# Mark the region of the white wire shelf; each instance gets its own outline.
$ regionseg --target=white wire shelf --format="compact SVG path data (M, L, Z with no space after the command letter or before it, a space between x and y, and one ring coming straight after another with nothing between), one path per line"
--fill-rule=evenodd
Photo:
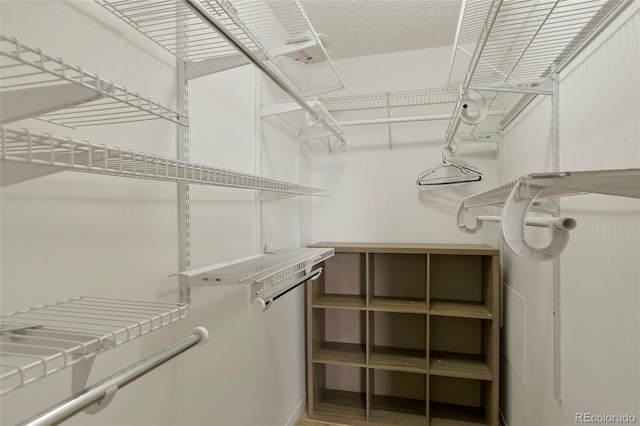
M333 256L335 252L333 248L300 248L283 250L249 256L218 264L183 272L177 274L187 277L189 287L220 285L251 285L251 304L260 310L264 310L270 306L271 302L308 279L316 279L321 271L310 271L313 266Z
M325 189L272 179L246 173L147 154L104 145L100 145L68 138L61 138L46 134L33 133L24 129L13 129L2 126L0 130L0 157L3 161L75 171L133 178L185 183L270 191L303 195L324 195ZM12 181L11 176L6 176L7 180Z
M495 82L504 82L516 85L550 77L562 69L610 22L632 1L626 0L530 0L514 1L495 0L483 2L466 2L462 10L451 67L449 84L462 81L462 91L466 92L469 88L484 87ZM466 133L489 133L504 129L518 116L536 95L529 93L515 93L483 91L490 109L500 109L506 112L505 116L500 122L492 121L474 126L462 125ZM452 139L460 123L459 115L455 114L447 132L448 141ZM466 75L455 75L455 70L466 69ZM468 63L468 69L460 66Z
M0 368L1 396L57 372L93 358L98 354L159 329L188 316L189 312L188 305L178 304L147 302L88 297L78 297L16 312L0 316L1 328Z
M320 98L320 102L331 112L364 110L386 108L456 103L460 95L460 89L456 86L446 87L404 91L369 94L339 97L326 97Z
M0 36L1 73L0 80L0 93L2 101L2 123L31 117L72 128L88 126L125 123L159 119L164 119L183 126L188 126L187 116L164 106L79 67L66 63L62 59L49 56L39 50L25 45L14 38Z
M548 173L536 173L528 175L489 190L473 195L464 199L462 206L468 208L490 205L503 205L513 190L518 186L521 198L531 198L532 194L530 192L532 188L541 189L536 198L553 198L590 193L640 198L640 169L623 169L619 170L584 171Z
M341 89L343 84L324 46L301 6L297 0L282 2L229 0L199 0L200 4L232 33L248 49L262 59L265 65L286 79L301 92L310 95ZM190 9L184 1L178 0L95 0L114 15L146 36L171 53L186 62L195 63L238 55L238 51Z
M180 275L199 279L203 285L233 285L260 284L262 291L285 280L334 255L334 248L302 248L297 249L280 250L269 253L256 255L238 259L228 262L188 271L180 272Z

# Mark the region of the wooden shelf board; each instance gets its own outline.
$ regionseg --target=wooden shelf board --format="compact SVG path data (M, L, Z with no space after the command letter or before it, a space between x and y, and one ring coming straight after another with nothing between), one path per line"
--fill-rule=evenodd
M314 353L313 362L331 364L336 364L360 366L365 367L366 365L365 345L349 343L329 342L324 342L321 348Z
M312 306L315 308L328 308L349 309L366 310L366 300L365 296L351 295L325 294L314 300Z
M355 242L318 242L308 247L335 248L335 252L379 253L429 254L477 255L498 255L500 251L495 248L487 245L453 244L429 244L407 243L377 243Z
M390 347L375 346L370 354L369 367L387 370L423 373L427 373L427 367L426 352L423 350L390 348Z
M422 299L404 298L392 297L373 297L369 306L369 310L374 311L409 313L427 313L428 311L426 301Z
M379 423L403 425L426 425L426 404L424 400L420 400L382 395L372 395L370 415L370 421Z
M434 299L430 301L430 315L466 318L485 319L492 319L493 315L485 305L481 302L472 302Z
M429 374L433 375L460 378L464 378L480 380L492 381L493 377L486 363L481 356L477 355L450 353L431 351L430 358Z
M314 413L307 413L310 418L314 419L332 421L340 421L340 419L349 419L366 420L366 397L365 393L352 392L339 390L325 389L322 394L318 403L314 405Z
M435 402L430 402L429 415L430 413L430 426L473 426L486 425L486 419L482 408L478 407L472 407L455 404L450 404Z

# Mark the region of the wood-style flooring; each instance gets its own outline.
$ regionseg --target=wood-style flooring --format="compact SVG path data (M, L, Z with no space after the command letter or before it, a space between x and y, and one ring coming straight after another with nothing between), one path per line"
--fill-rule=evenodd
M298 419L295 424L295 426L347 426L347 425L313 420L307 417L307 409L305 408L300 415Z

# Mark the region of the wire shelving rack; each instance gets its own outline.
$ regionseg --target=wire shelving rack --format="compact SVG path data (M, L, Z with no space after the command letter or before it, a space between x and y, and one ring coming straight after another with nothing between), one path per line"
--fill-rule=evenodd
M222 24L248 49L262 59L265 65L296 87L298 92L307 96L340 89L343 84L318 33L314 29L298 0L283 2L211 0L200 0L200 4ZM95 0L114 15L146 36L165 49L185 62L194 64L202 61L213 60L238 55L237 50L198 16L192 10L183 0Z
M373 109L431 105L456 103L459 98L459 88L455 86L447 87L425 89L405 91L387 92L349 96L337 97L324 97L320 98L321 103L331 112L344 111L353 111Z
M603 29L632 2L627 0L588 0L579 2L568 0L532 0L514 1L495 0L484 2L466 1L461 13L451 65L449 84L461 83L463 93L470 89L477 88L487 97L489 109L503 109L506 115L501 121L488 120L476 125L461 124L460 115L461 101L458 105L447 130L447 141L451 142L459 126L464 129L463 133L494 133L507 127L537 95L536 93L518 93L491 90L490 85L499 82L535 88L537 80L548 79L561 70ZM459 75L462 69L466 70L465 75Z
M33 117L56 124L72 128L110 124L116 124L159 119L164 119L182 126L188 126L188 119L186 115L175 111L124 87L62 60L45 54L41 50L27 46L15 38L0 36L1 73L0 84L0 92L2 99L2 122L6 123L24 118Z
M44 166L50 168L124 177L183 183L229 187L305 195L324 195L325 189L267 178L252 174L138 152L66 138L55 137L49 134L34 133L24 129L14 129L3 126L0 129L0 157L3 161Z
M0 316L1 331L0 336L0 370L1 396L57 372L91 359L105 351L145 335L187 317L189 313L189 305L152 302L146 302L90 297L78 297L11 313Z

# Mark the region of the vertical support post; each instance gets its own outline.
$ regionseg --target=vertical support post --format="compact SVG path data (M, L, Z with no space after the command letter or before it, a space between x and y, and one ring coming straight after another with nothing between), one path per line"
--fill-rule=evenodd
M390 119L391 117L390 95L387 91L386 96L387 118ZM389 150L393 149L392 148L392 138L391 123L388 123L388 138Z
M262 76L259 69L255 68L255 119L254 156L254 170L256 175L262 175L261 146L262 134L261 127L262 119L261 115L262 101ZM263 228L262 220L263 216L262 209L262 191L255 191L255 197L254 201L255 209L255 222L254 220L255 243L254 248L256 253L262 253L263 249Z
M561 261L560 257L555 257L553 261L553 287L554 337L554 398L560 402L562 399L561 348ZM552 171L557 173L560 169L560 133L559 118L560 114L559 109L559 73L554 73L552 77L553 83L552 106ZM555 206L554 217L561 217L561 209L560 200L558 197L555 201Z
M179 271L185 271L190 269L190 231L189 208L189 184L178 183L177 188L179 251ZM188 81L186 77L186 64L180 59L176 59L177 63L177 109L183 113L188 115ZM177 159L183 161L189 161L189 131L188 127L178 126L177 133ZM180 303L191 304L190 290L187 277L180 275L179 280ZM183 41L178 46L178 56L183 57L182 53L186 50L188 41L187 40L186 22L182 22L182 27L178 28L178 39Z

